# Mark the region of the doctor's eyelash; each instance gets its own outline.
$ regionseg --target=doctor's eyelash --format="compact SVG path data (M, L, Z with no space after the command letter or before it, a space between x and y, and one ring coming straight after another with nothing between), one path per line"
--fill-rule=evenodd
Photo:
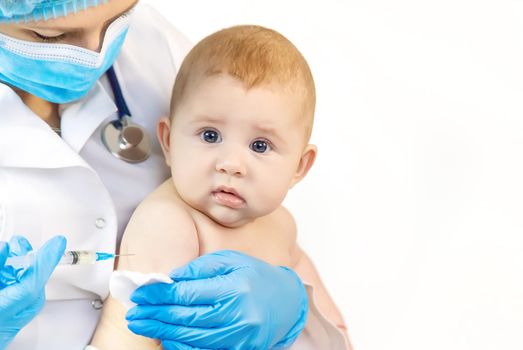
M61 34L57 36L45 36L35 31L32 31L33 36L34 36L41 41L47 43L53 43L57 42L61 40L66 36L65 34Z

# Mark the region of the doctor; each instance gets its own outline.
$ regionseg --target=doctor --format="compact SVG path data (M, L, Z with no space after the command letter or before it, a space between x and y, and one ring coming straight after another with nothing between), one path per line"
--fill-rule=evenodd
M108 295L108 280L113 268L112 262L102 262L92 265L55 267L65 247L63 238L51 238L59 234L67 237L67 250L115 251L130 215L139 202L168 177L159 146L154 137L157 118L168 114L170 95L177 69L190 45L185 38L151 8L137 4L137 0L0 0L0 241L12 241L0 244L0 274L9 272L3 262L8 256L26 253L32 249L27 240L12 237L17 234L25 235L34 247L40 247L34 265L20 278L15 278L12 284L0 284L0 350L9 345L9 349L81 350L88 343L99 317L104 298ZM248 267L220 280L220 269L202 269L190 264L182 274L195 284L188 284L186 299L201 293L211 295L218 290L237 295L236 309L226 315L217 307L213 320L242 331L223 338L223 348L256 348L257 344L291 344L304 325L308 309L304 287L291 271L265 264L246 256L226 256L226 262L215 256L208 256L206 266L240 265ZM273 306L263 302L262 290L252 289L250 293L243 293L235 289L249 290L254 278L271 288L276 285L280 295L287 300L287 310L274 310ZM205 328L194 330L194 339L207 335ZM164 324L166 334L176 326ZM196 283L203 278L207 283Z

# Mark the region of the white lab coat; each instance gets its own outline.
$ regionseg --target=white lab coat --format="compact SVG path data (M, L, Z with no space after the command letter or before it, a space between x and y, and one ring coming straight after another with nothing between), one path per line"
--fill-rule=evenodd
M117 118L110 85L105 77L101 78L85 98L80 101L61 107L62 138L55 134L48 125L32 113L9 87L0 83L0 240L8 240L12 235L19 234L27 236L36 248L56 234L66 235L68 242L67 249L77 249L113 252L133 210L142 199L168 177L169 171L165 165L155 134L156 121L159 117L168 115L170 96L176 72L184 56L190 47L190 43L153 9L145 5L138 5L121 53L115 64L116 73L134 121L147 129L153 142L153 153L147 161L139 164L130 164L117 159L106 150L100 139L101 128L108 122ZM100 310L93 306L108 295L108 282L113 262L102 262L92 266L58 267L47 285L46 292L47 302L42 312L20 332L8 349L13 350L81 350L88 343L100 315Z

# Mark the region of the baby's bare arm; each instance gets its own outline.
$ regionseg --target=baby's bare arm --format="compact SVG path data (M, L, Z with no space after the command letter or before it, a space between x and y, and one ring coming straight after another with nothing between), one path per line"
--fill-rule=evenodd
M119 260L117 266L117 270L130 270L145 273L157 272L168 273L174 268L184 265L198 256L199 247L197 233L193 220L178 200L169 179L147 198L137 209L133 215L125 231L120 249L120 254L134 254L133 256L123 257ZM125 318L126 309L117 301L110 296L105 300L102 316L91 344L101 350L123 350L133 349L140 350L162 348L158 341L136 335L127 329Z

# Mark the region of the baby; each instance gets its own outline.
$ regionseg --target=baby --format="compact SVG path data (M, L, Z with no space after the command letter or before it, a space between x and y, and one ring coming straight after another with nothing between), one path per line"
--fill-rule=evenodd
M321 281L312 263L296 242L296 225L291 215L281 204L289 189L304 178L314 162L317 151L314 145L309 144L315 106L315 86L308 64L295 46L279 33L259 26L236 26L212 34L197 44L186 57L177 76L172 97L170 118L162 118L158 125L158 137L172 176L142 202L133 215L123 237L120 253L132 252L134 256L120 258L117 269L145 272L168 272L204 254L224 249L238 250L272 264L291 267L304 281L314 287L314 298L319 310L330 321L346 332L342 317ZM102 350L109 349L154 348L159 342L132 334L126 327L124 308L109 297L104 306L104 313L92 344Z

